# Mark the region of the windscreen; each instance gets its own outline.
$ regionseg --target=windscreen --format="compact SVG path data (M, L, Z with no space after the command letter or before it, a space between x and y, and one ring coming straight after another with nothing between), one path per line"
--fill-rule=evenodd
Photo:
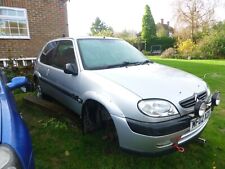
M128 43L122 40L116 39L80 39L79 38L78 43L79 50L83 64L84 69L93 70L111 68L115 65L119 65L125 63L131 63L144 62L146 59L144 55L134 47Z

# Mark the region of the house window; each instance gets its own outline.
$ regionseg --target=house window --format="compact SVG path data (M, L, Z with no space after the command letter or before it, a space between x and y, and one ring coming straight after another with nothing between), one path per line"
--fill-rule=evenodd
M29 31L28 22L27 12L26 9L20 8L14 8L4 7L0 7L0 39L30 39Z

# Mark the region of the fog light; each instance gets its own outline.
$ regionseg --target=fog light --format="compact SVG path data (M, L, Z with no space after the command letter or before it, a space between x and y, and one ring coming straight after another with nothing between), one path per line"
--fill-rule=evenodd
M195 106L195 113L196 115L201 117L202 116L203 116L206 111L207 107L206 103L203 101L198 101Z
M217 92L213 94L212 99L212 105L214 106L218 106L220 103L220 94L221 93Z

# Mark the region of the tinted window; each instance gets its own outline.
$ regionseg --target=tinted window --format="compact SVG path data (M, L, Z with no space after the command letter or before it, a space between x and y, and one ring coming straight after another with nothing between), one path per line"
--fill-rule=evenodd
M73 45L72 41L68 40L62 40L64 41L60 41L58 46L56 50L55 56L53 60L53 66L57 67L58 68L63 69L66 64L69 63L73 63L74 65L75 61L75 57Z
M40 62L41 62L48 65L52 65L52 60L54 56L54 52L57 46L58 42L52 42L48 44L43 51L43 52L40 58Z

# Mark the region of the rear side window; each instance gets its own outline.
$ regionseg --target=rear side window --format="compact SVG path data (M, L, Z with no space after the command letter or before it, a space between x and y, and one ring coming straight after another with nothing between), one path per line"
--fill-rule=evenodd
M58 41L53 41L55 42L50 42L44 49L40 58L40 62L41 62L48 65L52 65L52 60L54 56L54 53L58 43Z
M75 64L75 57L73 45L72 41L68 40L62 40L64 41L60 41L56 50L55 55L53 59L53 66L59 68L59 69L63 69L66 64L69 63Z

